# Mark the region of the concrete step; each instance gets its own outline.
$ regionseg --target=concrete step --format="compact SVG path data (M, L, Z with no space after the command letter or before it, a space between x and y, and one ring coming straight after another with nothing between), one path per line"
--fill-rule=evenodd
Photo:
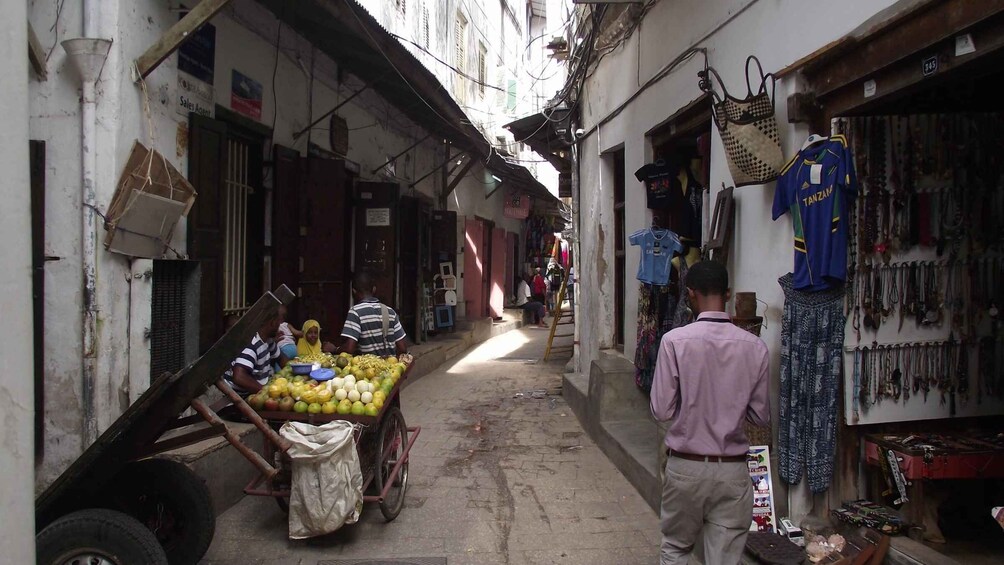
M659 428L654 421L636 419L630 420L601 422L597 442L613 463L637 490L655 512L659 512L661 497L661 477L659 471L659 451L662 441Z

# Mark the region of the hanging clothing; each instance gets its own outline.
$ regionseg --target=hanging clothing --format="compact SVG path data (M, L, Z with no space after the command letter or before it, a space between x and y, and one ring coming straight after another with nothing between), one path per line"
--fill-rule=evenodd
M846 317L843 306L844 291L838 288L815 292L794 289L793 276L790 272L779 279L785 298L782 322L779 406L779 475L787 484L799 484L804 470L811 492L818 493L827 490L832 479L836 434L839 385L842 373L843 345Z
M648 394L651 389L661 337L670 329L676 308L677 301L671 286L656 285L641 283L639 289L637 336L637 344L634 361L636 385Z
M660 345L662 337L671 330L689 324L692 320L693 314L690 308L685 284L688 267L685 260L681 258L675 285L654 285L642 283L639 289L637 344L634 362L636 384L647 393L650 392Z
M297 341L297 355L300 356L318 355L322 353L322 343L320 337L320 324L315 320L307 320L302 327L303 336ZM312 345L307 339L307 332L315 327L318 331L318 338Z
M797 154L784 169L776 185L771 218L775 221L786 212L790 212L794 234L794 275L793 288L800 290L817 291L841 285L846 281L848 236L850 226L849 215L858 191L852 155L843 136L835 135L822 143L808 147Z
M683 248L678 236L674 232L664 229L644 229L635 232L629 236L629 243L633 246L641 246L641 256L636 278L641 282L656 285L665 285L669 283L671 267L671 261L674 255L682 252Z
M645 184L647 197L647 207L665 214L663 225L672 229L679 237L697 242L701 242L702 200L702 188L688 166L668 161L658 161L643 166L635 172L636 178ZM679 178L685 176L684 182Z

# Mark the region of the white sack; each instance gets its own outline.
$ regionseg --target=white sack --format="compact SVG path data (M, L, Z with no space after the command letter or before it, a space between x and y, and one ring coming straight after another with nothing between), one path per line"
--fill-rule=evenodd
M289 538L300 539L332 533L344 524L354 524L359 518L363 503L362 476L353 434L353 424L345 421L335 421L319 426L290 421L284 424L280 430L281 436L293 444L288 453L292 460L292 479L289 509Z

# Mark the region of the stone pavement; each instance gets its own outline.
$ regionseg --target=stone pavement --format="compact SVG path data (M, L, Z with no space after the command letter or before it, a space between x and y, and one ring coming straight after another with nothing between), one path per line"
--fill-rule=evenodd
M403 410L409 426L422 425L422 431L412 451L406 505L397 520L385 524L377 505L367 504L359 522L320 539L288 541L286 518L272 499L248 497L219 517L214 542L202 563L216 565L351 563L350 558L377 565L381 558L446 558L449 565L476 564L534 565L542 564L597 565L657 564L659 531L657 516L587 436L558 392L565 359L541 363L547 330L523 329L497 336L408 386L402 391Z

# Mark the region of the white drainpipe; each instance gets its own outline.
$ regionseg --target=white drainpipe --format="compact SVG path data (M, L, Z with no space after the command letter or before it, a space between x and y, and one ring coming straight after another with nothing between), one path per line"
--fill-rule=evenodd
M83 0L84 26L84 38L66 40L61 43L70 60L79 72L82 82L81 118L82 222L81 242L83 303L82 346L82 368L83 439L85 447L97 440L96 393L96 368L97 360L96 333L97 305L96 272L97 234L95 216L96 195L95 190L96 162L96 81L112 44L110 40L96 38L98 29L98 0Z

